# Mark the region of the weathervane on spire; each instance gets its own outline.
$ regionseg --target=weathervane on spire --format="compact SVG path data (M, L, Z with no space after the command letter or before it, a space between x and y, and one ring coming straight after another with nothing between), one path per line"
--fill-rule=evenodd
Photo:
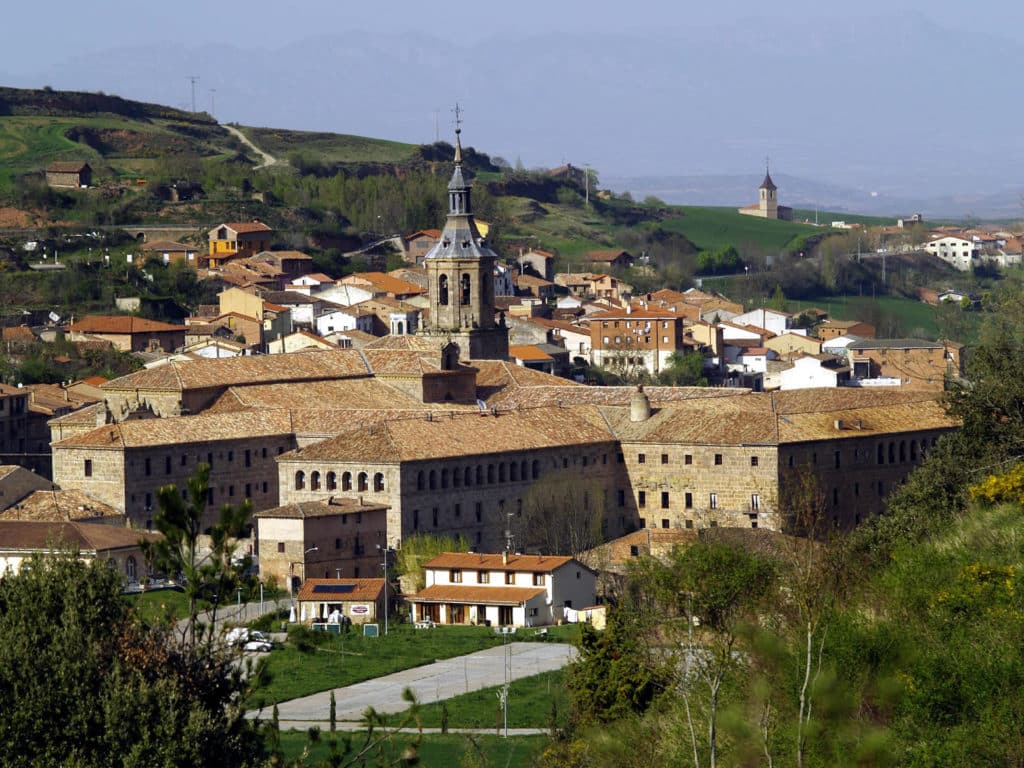
M766 176L771 174L770 173L769 155L766 155L765 159L766 171Z
M462 117L463 112L457 101L454 108L456 129L455 130L456 137L455 156L455 161L456 165L461 165L462 159L462 151L460 138Z

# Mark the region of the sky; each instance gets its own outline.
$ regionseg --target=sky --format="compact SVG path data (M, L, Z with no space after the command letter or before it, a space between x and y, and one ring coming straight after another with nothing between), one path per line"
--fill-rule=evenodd
M778 173L895 204L945 196L948 206L983 207L985 195L1017 196L1016 170L1024 160L1024 146L1012 126L1024 119L1011 75L1024 54L1012 31L1024 27L1024 3L978 0L969 7L951 0L860 0L856 5L794 0L774 4L737 0L697 3L639 0L630 3L522 0L509 4L475 3L436 4L408 0L362 3L315 0L270 3L185 0L168 3L51 1L13 4L4 10L5 41L0 50L0 84L22 87L95 90L189 109L192 97L189 75L197 75L196 105L226 122L371 135L413 143L451 137L451 106L458 100L466 110L465 142L530 167L572 163L599 168L604 178L638 179L762 174L766 155Z

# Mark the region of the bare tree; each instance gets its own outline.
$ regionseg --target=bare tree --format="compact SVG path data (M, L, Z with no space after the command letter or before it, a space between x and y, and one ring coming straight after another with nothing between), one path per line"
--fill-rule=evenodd
M598 482L581 480L578 474L566 470L545 475L533 484L523 502L522 518L515 514L510 529L519 541L524 542L526 547L539 549L547 553L577 556L603 542L602 523L605 506L605 490Z

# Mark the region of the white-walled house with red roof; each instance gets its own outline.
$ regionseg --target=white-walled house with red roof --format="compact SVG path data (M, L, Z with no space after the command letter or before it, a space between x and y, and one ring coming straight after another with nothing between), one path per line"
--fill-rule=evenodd
M413 622L429 621L439 624L486 624L494 626L546 626L564 620L567 612L593 606L596 600L596 573L575 559L568 556L478 553L442 553L424 564L425 588L405 598L412 607Z

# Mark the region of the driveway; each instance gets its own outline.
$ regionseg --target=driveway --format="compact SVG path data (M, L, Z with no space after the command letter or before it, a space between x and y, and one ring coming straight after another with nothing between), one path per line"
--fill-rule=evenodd
M335 690L338 721L358 721L369 706L382 713L402 712L407 706L400 696L404 688L411 689L420 703L436 702L465 693L503 684L506 680L507 654L511 650L511 679L518 679L562 668L575 658L577 650L570 644L536 642L532 643L517 642L410 669ZM329 721L330 690L278 704L279 720L283 728L307 727L309 723ZM269 708L261 715L269 718Z

